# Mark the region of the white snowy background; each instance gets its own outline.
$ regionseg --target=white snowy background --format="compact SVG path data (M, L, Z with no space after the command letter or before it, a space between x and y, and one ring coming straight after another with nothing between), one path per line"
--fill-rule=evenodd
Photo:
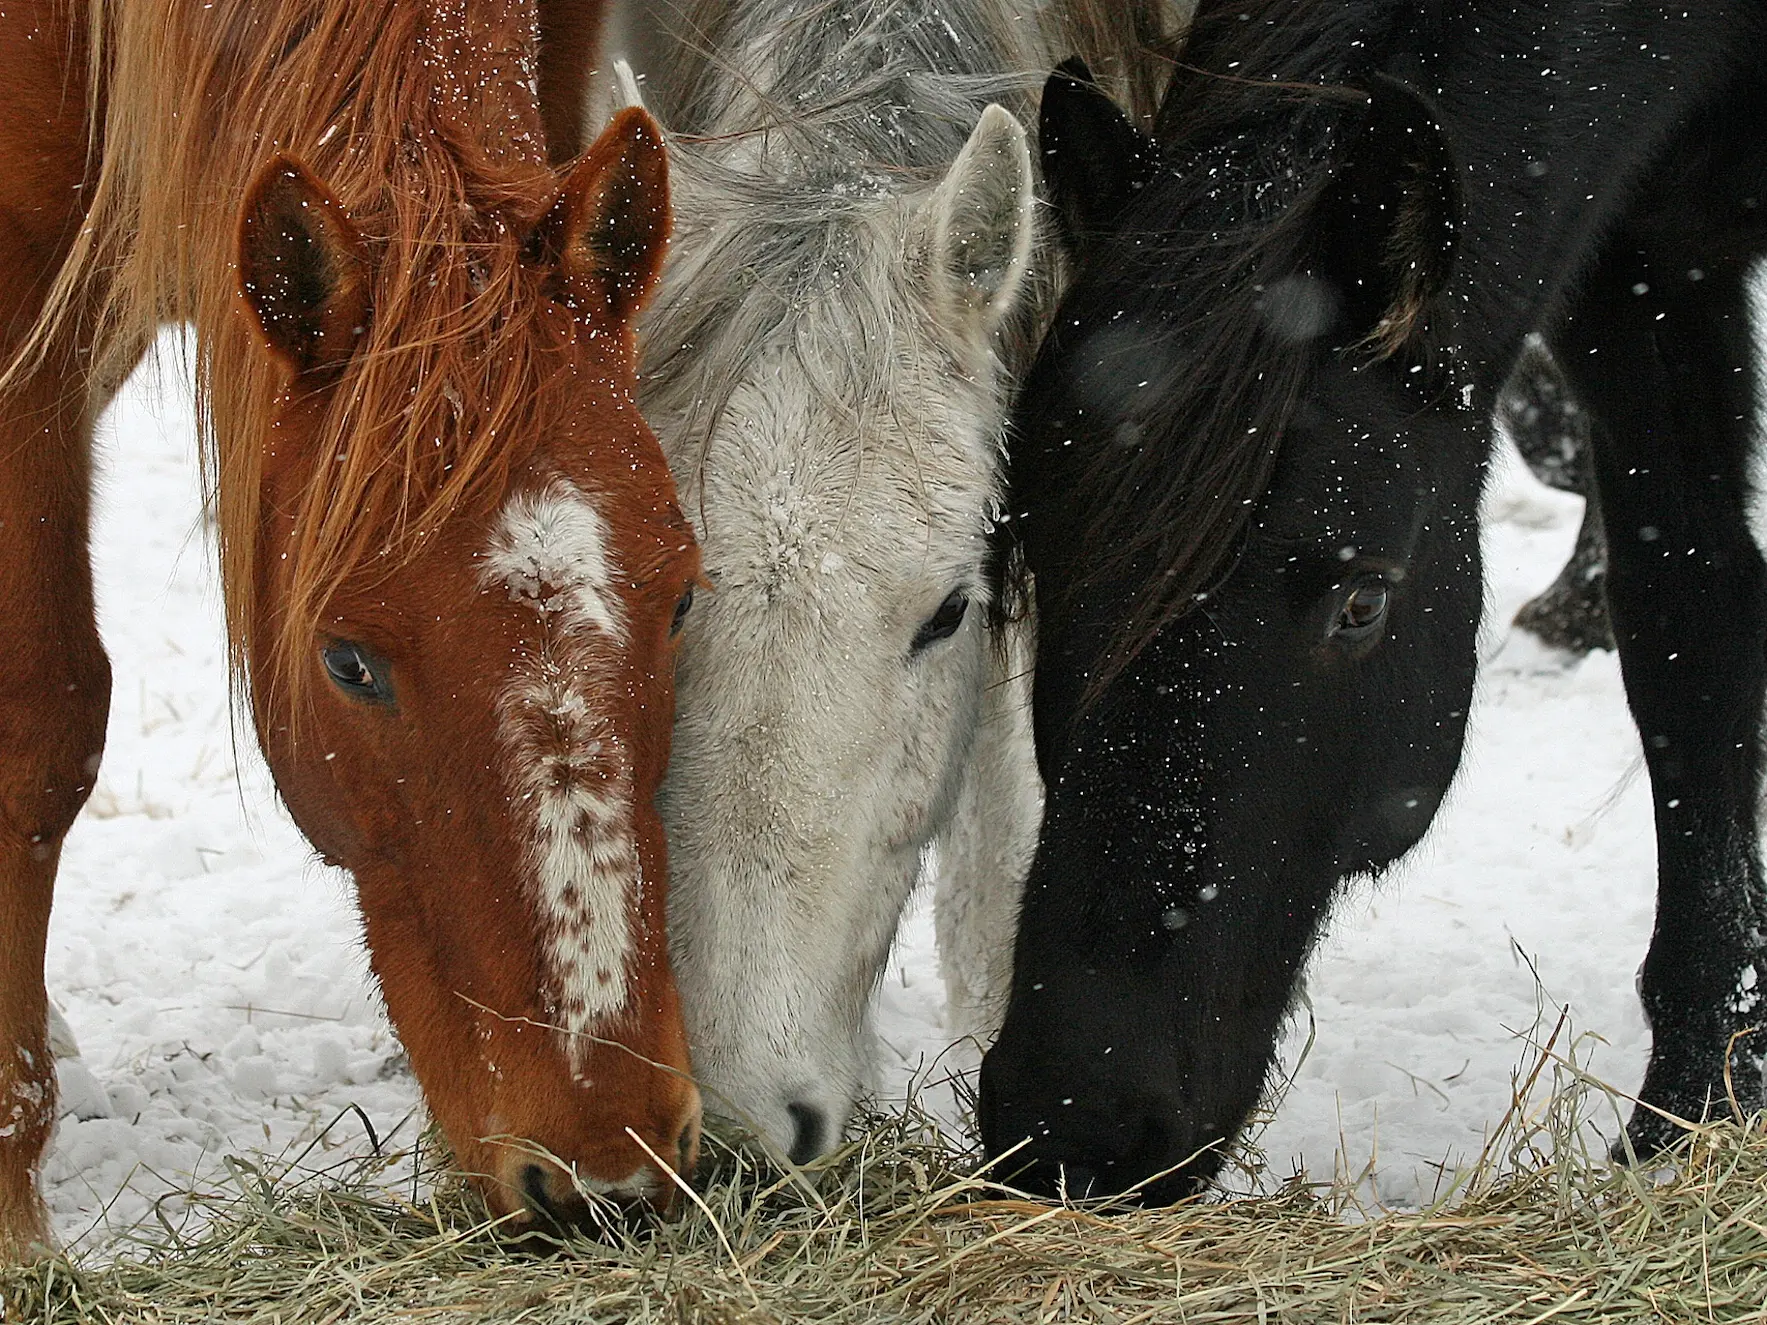
M107 752L96 793L66 844L46 972L82 1054L61 1066L64 1113L44 1165L43 1184L59 1237L88 1252L186 1217L178 1191L229 1183L228 1157L317 1168L368 1150L357 1106L392 1149L411 1145L421 1126L419 1094L369 981L347 877L318 865L278 804L251 738L232 739L216 585L199 511L188 390L174 354L139 374L105 419L96 545L99 604L116 678ZM1539 486L1513 461L1491 483L1485 663L1466 761L1447 808L1425 843L1385 881L1349 890L1307 978L1314 1044L1261 1141L1275 1181L1304 1166L1318 1177L1374 1166L1367 1193L1394 1204L1425 1201L1441 1182L1440 1165L1469 1161L1507 1108L1542 990L1597 1036L1591 1069L1623 1091L1637 1087L1648 1042L1632 986L1652 926L1654 857L1647 791L1613 656L1600 653L1569 667L1506 629L1515 608L1552 578L1573 542L1582 503ZM884 1099L964 1058L948 1050L929 915L914 911L879 991L879 1072ZM1304 1015L1283 1050L1291 1072L1309 1031Z

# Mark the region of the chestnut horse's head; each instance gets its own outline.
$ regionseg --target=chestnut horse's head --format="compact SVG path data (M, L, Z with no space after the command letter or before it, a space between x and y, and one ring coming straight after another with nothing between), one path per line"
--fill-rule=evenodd
M649 118L627 111L580 161L524 198L513 186L472 215L456 202L422 198L363 223L305 166L284 156L266 165L247 194L237 237L240 285L256 350L281 365L284 384L256 447L258 508L245 648L258 735L294 818L326 859L354 873L374 968L414 1068L463 1168L477 1175L494 1210L556 1217L583 1210L582 1191L669 1205L676 1188L661 1167L692 1169L700 1119L665 942L665 839L652 801L666 764L673 711L672 650L700 565L658 444L634 407L631 320L650 291L669 228L665 153Z

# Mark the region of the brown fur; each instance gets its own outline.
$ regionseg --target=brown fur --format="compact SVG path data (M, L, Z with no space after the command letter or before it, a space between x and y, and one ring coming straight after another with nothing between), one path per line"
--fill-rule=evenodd
M89 11L60 0L23 0L0 14L0 57L12 98L0 126L0 254L12 278L0 301L6 369L0 401L0 593L22 638L0 669L0 1103L27 1097L31 1116L0 1142L0 1258L19 1254L44 1238L30 1176L54 1115L41 983L43 939L58 847L97 772L110 675L94 629L86 536L90 417L162 320L194 324L205 472L215 506L231 658L282 795L321 853L355 873L376 974L434 1112L498 1210L522 1209L528 1151L541 1146L586 1176L618 1183L646 1162L628 1127L670 1162L691 1166L699 1113L665 949L665 846L652 801L666 759L672 702L669 619L699 563L658 446L632 405L634 349L629 322L654 280L669 222L661 138L642 112L625 112L573 170L554 173L536 98L536 0L112 0ZM542 913L522 872L526 831L497 760L497 700L510 660L543 647L532 610L479 583L479 556L508 493L563 478L594 497L610 527L629 642L606 657L594 690L635 793L630 813L645 886L632 885L631 1004L573 1071L555 1030ZM335 639L367 642L392 670L396 706L352 700L326 681L319 650ZM599 24L601 0L548 0L581 49ZM539 1177L549 1204L573 1209L569 1175L547 1160ZM311 259L304 279L279 276L294 259Z
M539 0L539 50L538 87L550 158L556 164L576 158L584 146L584 125L590 81L599 47L604 0Z

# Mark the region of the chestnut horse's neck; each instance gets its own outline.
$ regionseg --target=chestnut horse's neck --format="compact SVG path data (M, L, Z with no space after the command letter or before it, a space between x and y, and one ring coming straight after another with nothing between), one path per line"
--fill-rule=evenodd
M253 648L253 572L263 452L283 382L239 318L235 247L240 203L256 173L275 152L295 157L327 181L376 256L374 311L317 442L338 445L337 464L317 467L300 508L302 564L277 639L260 642L282 655L308 636L323 601L351 566L419 537L500 472L497 452L483 440L532 405L533 326L519 307L516 238L553 195L537 98L537 0L100 0L90 14L98 157L87 224L52 293L34 348L78 326L102 363L132 356L164 319L195 324L206 474L216 507L225 603L236 677ZM555 7L597 17L601 0L557 0ZM500 352L515 359L493 378L483 367Z
M531 170L545 164L546 156L538 100L538 0L446 0L425 5L412 37L418 67L408 74L411 91L429 97L428 114L432 126L446 125L459 134L454 146L464 155L479 152L484 162L506 170ZM389 14L403 7L389 0L383 5ZM397 48L379 55L380 60L397 54Z

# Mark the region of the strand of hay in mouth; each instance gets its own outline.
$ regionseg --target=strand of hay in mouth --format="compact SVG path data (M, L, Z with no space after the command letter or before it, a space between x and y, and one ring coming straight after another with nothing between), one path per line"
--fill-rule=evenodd
M989 1183L921 1111L880 1119L814 1174L780 1172L712 1141L713 1173L699 1185L705 1205L660 1225L572 1240L543 1252L509 1249L459 1180L416 1202L398 1200L362 1173L356 1181L275 1179L242 1165L240 1193L207 1197L210 1219L191 1240L98 1265L56 1259L0 1272L9 1322L154 1325L240 1321L303 1325L343 1322L627 1322L1041 1322L1444 1322L1448 1323L1767 1322L1767 1127L1762 1118L1694 1128L1669 1163L1616 1170L1582 1144L1579 1122L1601 1097L1554 1035L1519 1081L1515 1104L1477 1164L1431 1209L1356 1217L1354 1186L1291 1182L1269 1196L1122 1213L1038 1204Z

